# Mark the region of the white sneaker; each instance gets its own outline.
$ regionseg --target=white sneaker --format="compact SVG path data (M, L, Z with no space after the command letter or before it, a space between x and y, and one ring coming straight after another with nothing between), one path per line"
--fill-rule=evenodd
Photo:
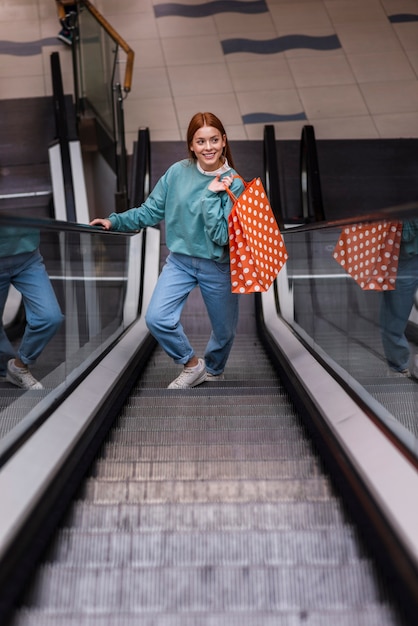
M8 362L6 379L9 382L21 388L29 390L36 389L44 389L43 385L35 379L27 367L21 368L15 365L14 359L10 359Z
M206 373L205 363L203 359L199 358L197 366L191 367L184 367L180 375L168 385L168 389L185 389L194 387L202 383L206 380L207 372Z

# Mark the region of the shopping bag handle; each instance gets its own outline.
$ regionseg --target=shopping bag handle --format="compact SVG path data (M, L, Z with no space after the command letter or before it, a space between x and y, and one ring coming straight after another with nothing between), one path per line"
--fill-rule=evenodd
M232 201L234 204L237 200L237 198L230 189L228 186L225 190L226 190ZM233 178L237 178L241 180L242 180L243 183L245 188L247 188L249 184L238 174L237 174L233 176Z

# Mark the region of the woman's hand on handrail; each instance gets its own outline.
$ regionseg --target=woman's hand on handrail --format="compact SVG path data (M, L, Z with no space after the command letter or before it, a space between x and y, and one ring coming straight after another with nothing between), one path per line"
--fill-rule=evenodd
M110 230L112 225L109 219L103 218L95 218L88 224L91 226L101 226L106 230Z

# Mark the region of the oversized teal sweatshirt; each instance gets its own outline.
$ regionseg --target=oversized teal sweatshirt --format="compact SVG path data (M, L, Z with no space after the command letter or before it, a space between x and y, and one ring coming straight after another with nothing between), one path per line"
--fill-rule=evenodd
M159 180L150 195L140 207L130 209L120 214L112 213L109 217L113 231L136 231L148 226L153 226L165 219L166 229L166 244L170 251L200 258L212 259L221 262L229 262L228 236L228 216L233 206L227 192L212 193L208 188L212 178L199 171L195 163L186 159L173 164ZM242 180L238 178L233 181L230 189L237 197L244 188ZM227 173L236 174L235 170L231 169Z

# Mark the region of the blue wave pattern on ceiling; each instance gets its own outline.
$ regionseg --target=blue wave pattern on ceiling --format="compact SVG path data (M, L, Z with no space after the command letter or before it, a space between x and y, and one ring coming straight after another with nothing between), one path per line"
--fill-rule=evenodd
M332 50L341 48L341 43L336 35L316 37L301 35L289 35L269 40L232 39L221 42L224 54L243 52L258 54L274 54L283 52L287 50L306 48L318 50ZM243 124L249 124L296 121L301 120L307 120L306 114L303 111L299 113L284 115L268 113L256 112L242 116Z
M221 41L222 48L225 55L234 53L243 52L266 55L284 52L291 49L305 48L324 51L341 48L341 43L336 35L316 37L296 34L284 36L269 40L258 41L240 38ZM268 9L265 0L258 0L247 2L227 0L223 1L215 1L194 5L186 5L179 3L166 3L154 5L154 13L157 18L171 16L197 18L228 12L247 14L266 13ZM256 112L248 114L242 116L243 124L251 124L303 120L307 119L304 111L288 115L263 112Z
M157 18L171 16L177 16L193 18L199 18L227 12L235 12L245 14L256 14L268 12L268 8L266 4L265 0L255 0L250 2L246 2L238 0L215 0L215 1L192 5L186 5L178 3L166 3L154 5L154 13Z
M42 46L49 46L56 45L58 41L56 37L51 37L29 42L16 42L4 40L0 42L0 54L19 56L34 56L42 53Z
M291 49L298 49L305 48L317 50L334 50L342 47L337 35L321 36L287 35L278 38L267 40L253 40L240 38L225 40L221 42L224 54L243 52L259 54L274 54L284 52Z
M263 124L275 122L306 120L307 119L305 113L303 112L292 114L277 114L260 112L250 113L251 114L242 115L242 119L244 124L250 124L263 123Z
M414 14L396 14L388 16L389 21L392 23L400 23L413 22L418 21L418 15Z

